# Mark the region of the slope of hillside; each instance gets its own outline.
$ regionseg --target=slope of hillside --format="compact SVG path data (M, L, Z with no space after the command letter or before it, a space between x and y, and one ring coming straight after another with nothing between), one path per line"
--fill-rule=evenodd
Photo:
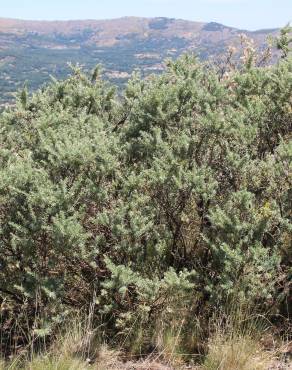
M163 18L148 18L126 17L120 19L110 20L54 21L30 21L0 18L0 86L2 93L0 99L0 105L12 100L13 92L22 87L26 80L30 80L30 86L33 90L48 81L50 74L62 79L69 73L67 62L83 64L86 69L90 69L99 63L103 64L106 77L118 84L126 80L134 69L140 69L143 75L160 72L163 68L163 60L167 57L176 57L186 51L193 51L202 59L220 54L228 45L237 42L239 35L242 31L216 23L202 23L182 20ZM267 33L274 33L278 30L262 30L255 32L243 31L254 38L257 44L261 46L265 41Z

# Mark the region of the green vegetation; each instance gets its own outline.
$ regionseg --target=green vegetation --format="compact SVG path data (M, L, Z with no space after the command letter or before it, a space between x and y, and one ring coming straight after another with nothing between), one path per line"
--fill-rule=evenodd
M107 21L93 21L53 22L13 21L9 20L10 28L5 19L0 19L0 43L2 47L0 51L0 109L14 102L14 93L27 82L30 89L34 91L50 81L51 75L58 79L63 79L68 77L70 70L66 62L82 65L84 72L90 71L99 63L103 65L105 69L103 77L120 87L124 87L132 72L137 69L141 71L142 77L146 77L153 73L160 73L163 68L163 60L167 57L176 58L185 52L195 51L196 55L202 60L220 57L228 44L238 45L241 31L214 22L207 24L164 18L133 18L130 17ZM266 29L255 32L244 32L255 39L256 45L265 48ZM268 30L270 34L276 35L279 30ZM11 21L13 25L11 30Z
M7 110L0 115L0 234L1 349L3 356L31 354L31 369L83 369L85 358L96 359L101 345L105 343L133 356L158 352L158 359L189 361L197 358L205 369L264 369L267 359L254 333L271 328L291 337L291 261L291 186L292 60L287 51L288 38L283 34L279 47L284 56L272 67L259 67L255 50L248 46L244 51L241 65L235 68L229 57L224 68L206 67L187 54L175 62L169 61L165 73L144 80L134 73L121 96L117 96L114 88L100 78L99 67L89 76L78 67L73 68L71 76L63 81L56 80L30 97L26 89L19 93L16 107ZM68 354L58 342L58 334L75 316L90 312L81 331L82 344ZM67 330L63 337L72 345L76 330ZM44 351L51 351L53 357L34 358ZM63 355L56 355L55 343ZM229 327L229 319L238 317Z
M70 69L66 62L67 61L73 64L79 63L85 70L90 71L96 64L100 63L106 67L106 72L116 72L118 77L107 77L112 82L119 83L119 73L124 72L131 73L135 68L140 69L148 68L149 71L145 69L145 75L152 73L157 63L161 63L163 59L167 56L167 52L162 52L159 56L158 60L154 58L137 59L135 55L141 53L156 52L170 47L178 49L173 56L178 56L183 51L186 46L186 42L180 38L173 38L169 40L160 39L160 40L151 39L146 41L137 40L133 41L128 45L101 48L93 47L80 47L72 48L72 45L65 44L63 49L52 49L40 47L24 47L11 48L7 50L0 50L0 86L2 93L0 99L0 105L4 105L10 103L14 100L14 92L20 88L27 82L32 90L39 88L50 81L50 76L60 79L67 78L70 73ZM119 85L125 84L127 78L122 78ZM21 38L16 44L21 43Z

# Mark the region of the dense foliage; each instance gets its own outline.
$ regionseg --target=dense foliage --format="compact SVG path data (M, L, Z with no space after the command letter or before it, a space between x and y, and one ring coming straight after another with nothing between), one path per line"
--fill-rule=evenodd
M116 96L115 90L100 79L98 68L89 78L77 67L66 81L54 81L47 87L29 97L26 90L20 93L17 106L1 114L0 123L0 206L0 284L2 349L7 351L33 338L48 336L71 310L92 306L96 318L102 321L107 335L121 334L128 341L140 335L149 344L158 326L170 327L178 317L187 334L191 330L194 317L207 318L217 309L223 309L233 301L261 312L286 317L292 314L291 299L292 254L291 243L291 185L292 59L286 55L273 67L256 67L254 52L248 48L241 66L236 69L227 66L223 75L214 68L203 66L193 57L185 56L175 62L169 62L165 74L145 80L134 74L122 96Z

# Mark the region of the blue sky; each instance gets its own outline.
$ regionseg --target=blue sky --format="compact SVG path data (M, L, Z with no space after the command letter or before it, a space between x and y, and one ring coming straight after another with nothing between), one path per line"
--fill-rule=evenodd
M292 20L292 0L0 0L0 17L7 17L29 19L96 19L115 18L123 16L143 16L147 17L160 16L188 19L198 21L215 21L240 28L251 29L270 28L282 26Z

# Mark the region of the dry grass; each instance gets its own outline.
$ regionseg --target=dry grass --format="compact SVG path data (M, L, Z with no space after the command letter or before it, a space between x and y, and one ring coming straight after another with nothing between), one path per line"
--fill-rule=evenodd
M94 330L90 324L81 320L76 319L71 326L57 337L51 349L52 353L61 353L66 357L76 357L84 359L88 359L93 360L97 356L99 349L99 338L97 330Z
M121 352L112 350L100 340L98 329L93 329L91 313L86 319L76 318L71 325L57 336L53 345L42 355L35 356L31 353L27 358L17 358L9 364L0 361L0 370L14 370L18 369L29 370L88 370L92 369L99 370L172 370L176 369L219 370L270 370L279 368L274 364L281 364L276 359L276 355L280 353L280 349L272 348L265 351L258 326L253 324L241 325L248 320L241 318L229 320L213 321L209 329L210 338L207 344L208 351L201 366L186 366L183 350L183 320L177 322L177 327L167 331L165 327L160 328L154 352L142 360L133 356L133 360L123 361ZM201 358L193 354L194 359Z
M64 356L59 356L61 357L52 356L54 357L50 357L44 358L45 357L36 358L25 366L24 369L27 370L87 370L90 368L87 364L80 360Z
M51 350L45 355L36 356L31 359L16 358L13 362L9 363L0 362L0 370L15 370L19 369L26 370L88 370L92 369L99 370L116 370L121 369L120 363L116 352L110 350L105 346L100 346L98 353L95 350L96 356L93 361L89 358L84 358L83 354L87 353L87 349L86 345L80 352L82 340L79 341L80 338L77 333L70 333L63 342L58 341ZM70 344L70 337L72 341ZM60 348L57 347L59 343Z
M267 370L273 358L273 354L264 351L260 346L257 340L247 336L245 337L229 338L222 335L216 335L210 342L209 347L209 351L204 362L203 369L208 370Z

